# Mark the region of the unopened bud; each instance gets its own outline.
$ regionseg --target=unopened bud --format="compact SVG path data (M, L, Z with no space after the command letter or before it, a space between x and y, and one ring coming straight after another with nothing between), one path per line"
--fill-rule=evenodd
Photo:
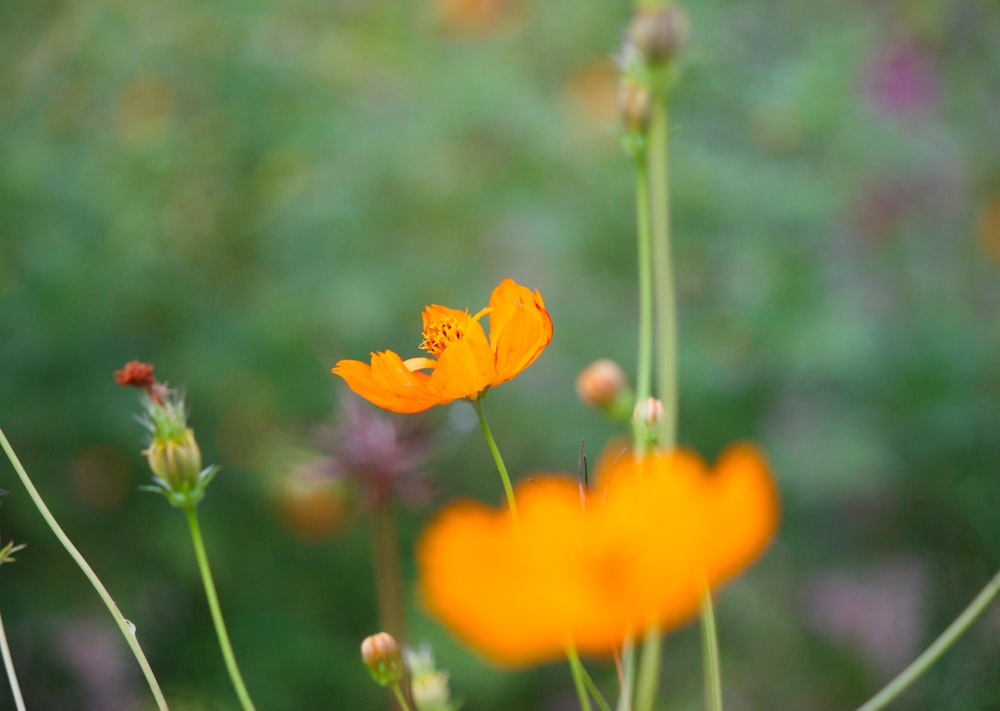
M648 87L635 81L624 79L619 86L618 98L620 114L624 125L627 130L638 133L645 133L649 125L651 110L651 95Z
M624 371L616 362L609 359L599 359L584 368L578 375L576 379L576 391L581 401L589 405L603 409L611 405L623 392L626 386L626 377Z
M647 428L652 429L658 427L662 421L664 414L664 407L662 401L656 398L650 397L636 403L633 413L633 421L637 424L643 425Z
M404 669L401 651L395 639L389 634L385 632L380 632L366 638L361 645L361 655L364 662L375 681L382 686L387 686L398 683L402 678Z
M637 10L633 16L627 31L628 40L635 46L647 63L654 65L664 63L679 55L689 39L690 33L690 24L687 14L674 3L664 8Z
M144 452L152 472L172 490L190 490L198 483L202 468L202 459L200 449L191 428L185 428L179 435L164 437L154 435L149 447Z

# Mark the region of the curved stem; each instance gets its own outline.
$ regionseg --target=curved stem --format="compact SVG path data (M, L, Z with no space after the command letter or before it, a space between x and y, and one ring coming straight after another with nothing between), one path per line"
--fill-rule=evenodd
M168 707L165 698L137 639L134 625L126 619L99 578L57 522L29 477L2 430L0 428L0 443L34 504L56 537L87 578L96 591L114 619L139 665L160 711L166 711Z
M976 618L985 611L1000 591L1000 571L995 575L965 609L927 649L875 696L856 710L859 711L876 711L885 707L918 678L946 652L950 647L971 625Z
M702 599L701 614L701 623L705 696L706 711L722 711L722 693L718 641L712 597L710 591L706 590Z
M235 658L224 622L206 552L195 507L187 505L184 509L190 529L194 549L219 643L231 681L244 711L256 711L249 696Z
M574 647L570 646L566 651L567 657L573 671L574 675L579 675L584 685L591 695L601 711L610 711L609 705L603 697L592 678L583 665Z
M586 685L585 677L586 673L583 669L582 664L574 648L571 644L566 650L566 654L569 661L574 683L580 704L581 711L592 711Z
M412 711L406 699L398 682L391 684L392 691L402 711Z
M482 404L483 395L472 401L475 410L482 430L494 459L502 480L510 512L514 521L518 522L518 514L512 485L507 470L485 416Z
M2 655L7 675L9 680L17 711L25 711L25 707L13 663L4 628L0 618L0 653Z

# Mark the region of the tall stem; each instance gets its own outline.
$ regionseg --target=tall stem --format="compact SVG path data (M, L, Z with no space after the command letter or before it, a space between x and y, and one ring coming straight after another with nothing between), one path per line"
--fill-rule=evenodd
M12 658L8 644L6 634L2 622L0 618L0 653L2 655L6 671L17 711L25 711L25 707L14 667Z
M642 653L638 673L636 695L636 708L640 711L651 711L654 705L657 689L660 661L660 637L659 630L650 626L643 641Z
M722 699L721 676L717 633L711 592L706 590L702 600L701 617L702 644L706 710L711 711L722 711Z
M184 507L202 580L213 621L226 667L238 698L244 711L256 711L251 700L236 662L224 621L218 599L201 532L195 505Z
M650 397L652 392L653 348L653 302L654 298L650 222L649 187L647 161L645 156L640 155L636 159L636 205L639 318L638 341L638 353L636 397L641 409ZM644 423L639 422L634 426L634 448L637 456L642 456L646 450L648 438Z
M519 519L512 485L507 470L485 416L482 403L484 396L482 395L472 402L478 418L480 426L493 456L499 473L501 477L511 515L516 523Z
M373 560L380 619L380 627L391 634L401 646L406 644L406 630L401 567L397 540L395 518L391 500L386 500L377 506L372 513L372 526Z
M875 696L856 710L859 711L877 711L885 707L934 664L989 606L992 601L1000 592L1000 571L995 575L965 609L927 649Z
M651 197L652 256L656 306L656 346L658 354L657 373L657 390L664 409L659 441L662 448L668 452L676 446L678 413L676 305L671 250L671 231L670 220L668 114L665 100L661 96L653 103L648 148L649 159L649 190Z
M58 523L50 511L28 475L2 430L0 428L0 443L34 504L53 533L70 556L82 571L96 591L114 619L139 665L160 711L166 711L168 707L163 694L141 647L138 642L134 625L126 619L101 581Z

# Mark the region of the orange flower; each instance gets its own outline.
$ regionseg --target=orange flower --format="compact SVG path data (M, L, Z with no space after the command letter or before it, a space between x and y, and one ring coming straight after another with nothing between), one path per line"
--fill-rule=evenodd
M711 473L697 454L681 451L670 454L652 453L639 460L629 453L604 458L598 468L596 487L584 497L573 478L550 475L533 478L520 485L517 494L519 520L516 524L505 509L496 511L474 502L461 502L444 510L421 537L417 552L423 598L429 610L466 643L493 661L514 666L560 657L570 643L583 653L609 652L652 625L665 629L677 626L696 616L704 589L717 587L749 566L765 549L776 529L778 510L776 490L761 456L749 445L735 445L725 452Z
M370 365L355 360L341 360L331 371L343 378L354 392L381 408L402 413L413 413L464 398L475 400L488 388L510 380L532 364L552 338L552 323L540 293L519 285L506 278L493 290L488 307L474 315L439 305L427 306L423 314L423 341L420 347L436 358L418 357L404 361L394 351L372 352ZM488 313L490 336L488 340L479 320Z

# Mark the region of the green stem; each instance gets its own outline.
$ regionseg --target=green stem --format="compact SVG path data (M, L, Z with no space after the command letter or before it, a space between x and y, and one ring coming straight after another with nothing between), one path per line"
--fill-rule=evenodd
M566 654L569 661L575 687L580 703L581 711L592 711L586 685L585 678L586 674L574 647L571 644L566 650Z
M633 690L633 682L635 674L635 645L633 640L629 637L623 645L621 653L621 659L622 675L620 693L616 707L616 711L631 711L631 705Z
M567 650L567 657L570 662L571 668L575 668L574 674L579 674L585 686L601 711L610 711L610 707L600 692L592 678L583 665L574 647L570 646Z
M860 707L856 711L876 711L885 707L935 663L987 608L1000 591L1000 570L966 608L932 644L905 669L874 697Z
M412 711L398 682L394 682L391 686L392 691L400 707L404 711Z
M246 688L235 658L224 622L206 552L195 507L195 505L184 507L198 564L219 643L231 681L244 711L256 711Z
M93 586L118 626L140 667L160 711L166 711L168 707L163 694L141 647L138 642L134 625L126 619L99 578L60 526L44 502L17 456L2 430L0 428L0 443L34 504L53 533Z
M649 191L651 198L651 210L652 256L657 320L656 327L656 347L659 358L657 365L657 393L664 406L659 441L662 448L668 451L676 447L678 412L677 359L677 321L671 250L668 135L668 118L665 100L661 97L653 103L648 148L649 176Z
M638 353L636 399L641 413L652 393L653 347L653 279L650 222L649 189L647 162L646 157L641 155L636 158L636 203L639 316ZM634 426L634 446L637 456L642 456L645 452L649 438L646 424L638 421Z
M705 702L707 711L722 711L722 695L720 661L717 632L711 591L706 590L702 599L701 612L701 625L705 694Z
M496 465L501 477L511 515L516 523L519 519L512 485L507 470L485 416L482 404L483 396L472 401L478 417L479 423L495 461Z
M387 500L376 507L372 514L372 526L373 560L381 629L390 633L401 646L406 644L406 630L401 567L398 548L394 513L391 500Z
M657 690L660 661L660 635L658 629L650 627L647 631L643 643L642 655L639 666L636 696L636 707L638 711L651 711L653 707Z
M9 680L17 711L25 711L25 707L19 686L5 632L1 618L0 621L0 652L2 655L7 674Z

